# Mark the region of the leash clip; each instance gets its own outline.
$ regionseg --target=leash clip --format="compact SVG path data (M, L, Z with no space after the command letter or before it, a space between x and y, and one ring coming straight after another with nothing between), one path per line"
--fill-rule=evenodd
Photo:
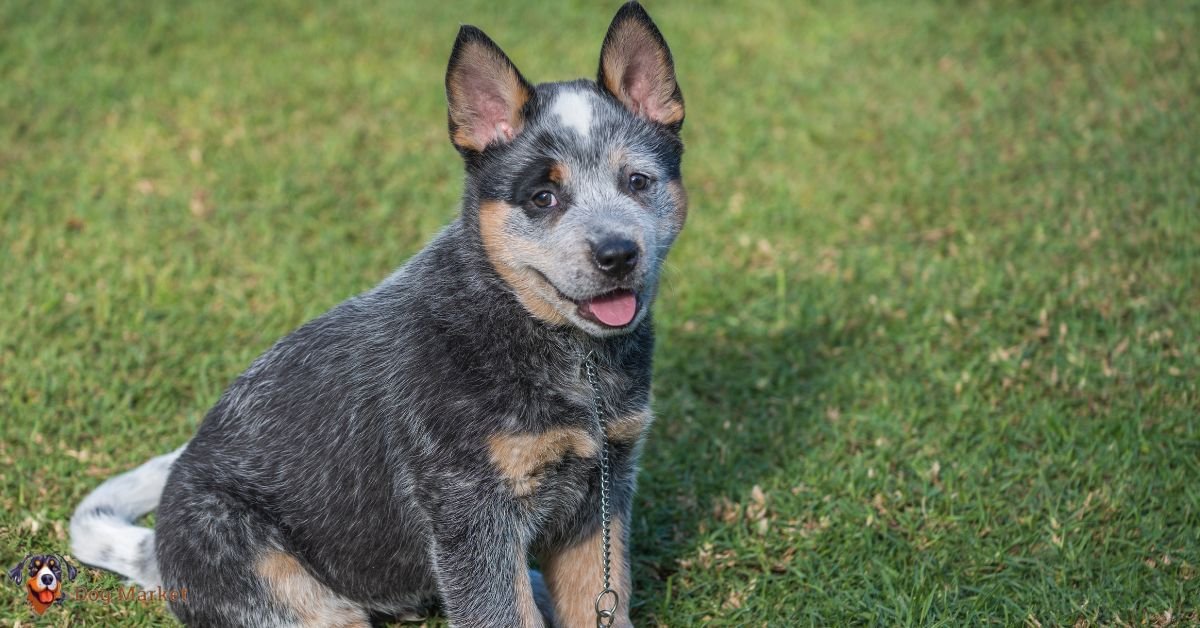
M596 598L594 604L597 620L597 628L606 628L612 626L615 620L615 612L619 604L620 598L619 594L614 590L610 588L605 588ZM600 606L606 597L611 597L611 605L606 607Z

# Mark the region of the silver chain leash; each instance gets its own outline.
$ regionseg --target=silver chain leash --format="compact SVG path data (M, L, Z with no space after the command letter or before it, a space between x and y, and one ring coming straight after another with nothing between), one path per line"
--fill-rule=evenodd
M613 625L620 600L618 592L611 588L610 577L611 573L610 489L609 444L600 415L600 389L593 362L594 352L589 352L584 359L584 366L587 378L593 393L591 408L592 418L599 430L601 439L600 462L601 519L602 529L602 565L603 589L596 597L594 603L598 628L605 628ZM611 600L611 606L601 606L606 600Z

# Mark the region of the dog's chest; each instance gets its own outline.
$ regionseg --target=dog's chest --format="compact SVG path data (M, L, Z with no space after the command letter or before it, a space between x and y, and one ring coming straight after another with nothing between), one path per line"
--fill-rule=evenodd
M524 429L499 431L488 438L487 449L491 464L513 497L543 511L575 508L598 483L600 454L606 442L612 455L620 462L632 452L633 445L640 441L650 421L647 396L638 392L643 387L629 374L598 369L594 387L587 379L569 380L552 395L559 402L546 404L549 417Z
M598 429L590 426L570 425L550 428L543 431L511 434L505 433L496 434L489 438L488 449L491 463L514 497L520 499L536 499L546 497L549 488L585 484L589 471L593 471L601 445Z

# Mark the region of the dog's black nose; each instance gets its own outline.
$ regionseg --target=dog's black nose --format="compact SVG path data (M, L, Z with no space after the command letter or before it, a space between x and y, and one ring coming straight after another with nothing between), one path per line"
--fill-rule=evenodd
M52 585L54 582L54 576L48 573L42 575L40 579L43 585L48 586Z
M639 253L637 244L629 239L621 238L609 238L592 246L593 257L598 268L606 274L615 278L621 278L629 274L637 264Z

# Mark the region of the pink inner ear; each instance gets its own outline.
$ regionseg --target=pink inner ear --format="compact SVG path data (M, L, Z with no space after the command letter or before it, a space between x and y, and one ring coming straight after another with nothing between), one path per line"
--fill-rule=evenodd
M485 146L497 140L505 142L512 140L515 135L515 131L512 126L513 107L506 102L503 97L496 94L489 94L482 91L476 92L478 101L472 108L476 113L471 132L481 146Z
M676 86L667 51L646 27L631 20L626 20L615 27L602 51L602 66L608 88L634 113L664 124L671 124L681 121L683 116L682 103L676 100Z
M637 59L631 59L623 79L623 89L633 105L634 112L653 119L659 119L658 114L662 114L662 106L658 103L654 88L650 81L646 64Z
M464 64L456 82L457 97L465 106L457 111L455 121L467 132L474 147L479 150L494 142L512 141L519 129L519 111L524 99L519 92L524 89L510 68L496 59L486 57L471 64Z

